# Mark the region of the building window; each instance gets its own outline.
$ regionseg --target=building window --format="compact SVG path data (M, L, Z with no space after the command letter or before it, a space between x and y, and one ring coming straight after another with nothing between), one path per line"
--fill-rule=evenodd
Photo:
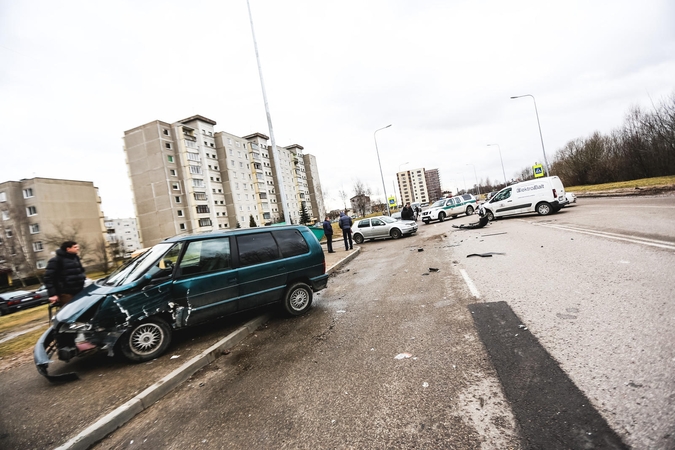
M10 216L8 211L3 210L2 213L2 220L9 220Z
M38 252L43 250L43 246L41 241L37 241L32 244L34 252Z
M26 198L30 198L34 197L32 188L28 188L23 190L23 197Z
M169 135L169 131L167 129L163 129L163 134L168 136Z
M171 144L169 143L165 143L165 147L168 149L171 149Z
M170 175L173 176L177 176L177 173L175 169L170 169Z
M190 173L193 174L200 174L202 173L201 166L191 165L189 166L190 170Z
M191 161L200 161L200 155L197 153L192 153L188 152L187 155L187 159Z
M0 202L6 202L6 193L4 192L0 192Z
M197 205L196 208L197 213L209 213L209 209L208 205Z
M179 210L178 209L177 214L179 217L183 217L183 210Z
M39 260L37 261L36 262L36 268L39 269L45 269L47 264L45 260Z
M31 224L30 223L29 228L31 234L36 234L40 232L40 229L39 224Z
M204 180L202 179L196 179L196 178L192 180L193 182L193 187L205 187Z
M173 163L174 161L174 157L170 155L167 155L167 159L169 163Z
M177 203L181 203L181 198L178 196L175 197L175 202Z
M194 195L195 200L207 200L207 196L205 192L195 192Z
M5 231L6 237L11 238L13 235L12 229L10 228L6 228Z
M185 230L186 228L186 227L184 223L180 223L179 226L179 227L181 230Z
M175 190L180 190L180 185L177 183L173 183L172 185L172 189Z
M26 208L27 215L29 216L33 216L37 215L37 210L35 206L30 206Z
M199 219L199 226L202 227L211 226L212 224L210 219L208 218L202 218L204 219Z

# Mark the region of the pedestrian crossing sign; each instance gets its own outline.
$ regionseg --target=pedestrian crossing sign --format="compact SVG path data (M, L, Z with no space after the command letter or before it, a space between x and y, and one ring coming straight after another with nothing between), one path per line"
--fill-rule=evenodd
M536 165L532 166L535 179L536 178L542 177L545 175L543 166L540 164L534 164Z

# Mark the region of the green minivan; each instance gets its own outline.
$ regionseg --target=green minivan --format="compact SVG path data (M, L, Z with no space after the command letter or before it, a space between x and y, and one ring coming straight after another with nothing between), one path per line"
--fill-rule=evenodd
M315 235L306 226L280 226L274 227L254 228L170 238L154 246L104 278L87 287L53 317L51 327L41 336L34 349L34 360L39 372L54 382L59 377L48 374L47 368L54 352L63 361L98 350L106 350L110 356L117 349L130 360L140 362L156 358L170 345L172 330L195 325L223 316L281 301L284 311L293 316L301 315L310 308L314 292L325 289L327 281L324 253Z

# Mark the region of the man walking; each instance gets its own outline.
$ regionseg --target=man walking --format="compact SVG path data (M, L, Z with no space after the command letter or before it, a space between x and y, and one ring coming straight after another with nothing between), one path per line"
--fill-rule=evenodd
M323 224L323 228L327 243L328 254L329 253L336 253L333 251L332 244L333 228L328 216L326 216L324 221Z
M343 212L340 212L339 226L342 231L346 251L352 249L353 249L352 236L352 232L351 228L353 223L352 224L352 219L348 215Z
M78 244L73 241L65 241L56 252L56 256L49 260L44 276L44 281L45 285L48 290L49 302L57 306L63 306L72 300L73 297L83 289L86 277L85 272L78 255L80 249Z

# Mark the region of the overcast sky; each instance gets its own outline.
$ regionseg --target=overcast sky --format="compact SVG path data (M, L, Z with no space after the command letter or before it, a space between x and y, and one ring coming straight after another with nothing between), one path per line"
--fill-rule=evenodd
M392 195L396 171L416 168L439 169L443 188L453 190L473 185L476 179L504 180L498 148L487 144L499 144L507 179L544 158L532 98L510 100L511 96L532 94L536 100L548 162L570 140L617 129L633 106L648 108L675 93L675 3L671 0L555 1L503 0L374 1L250 0L258 46L277 145L299 144L316 157L328 208L341 208L340 189L352 195L355 180L363 181L380 199L383 195L373 131L392 123L391 127L376 133L387 195ZM171 123L199 113L217 122L216 130L243 136L257 131L269 135L245 0L211 1L132 1L0 0L0 131L3 137L0 181L45 177L92 181L99 188L105 215L114 218L135 216L123 148L124 131L157 119Z

